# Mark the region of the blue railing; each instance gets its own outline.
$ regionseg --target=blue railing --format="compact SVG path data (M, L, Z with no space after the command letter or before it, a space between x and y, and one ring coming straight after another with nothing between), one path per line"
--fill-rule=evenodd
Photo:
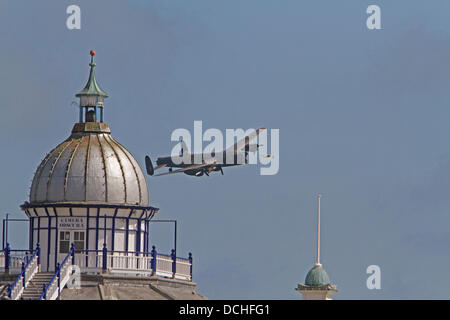
M39 269L40 261L40 248L38 243L37 247L33 254L30 258L26 257L27 263L22 262L22 270L21 272L13 283L13 284L9 286L8 293L8 297L15 300L22 293L26 286L29 280ZM8 253L7 257L9 257L9 245L7 245ZM8 262L9 258L7 258L7 260Z
M153 246L151 252L126 251L110 250L104 245L102 250L75 250L75 263L81 268L89 269L93 271L130 272L135 272L192 281L192 255L190 252L188 258L184 258L176 257L175 249L168 255L157 253L155 246Z
M80 268L93 269L96 271L124 273L123 272L139 273L185 280L192 281L192 269L193 261L191 252L188 258L177 257L174 249L170 255L158 253L154 245L150 252L128 251L108 250L105 244L101 250L75 250L73 243L69 251L61 264L57 264L55 272L52 278L48 284L43 286L43 290L40 299L52 299L59 296L68 279L68 275L69 265L77 264ZM21 295L31 277L39 270L40 262L40 249L39 244L34 252L27 250L11 250L8 243L4 250L4 254L1 258L5 264L5 271L13 264L21 265L21 271L13 284L9 286L8 295L11 299L16 299ZM10 252L17 252L26 253L20 257L12 257Z
M11 250L9 243L7 243L4 249L0 250L0 269L7 273L11 271L16 271L20 270L21 272L22 263L33 254L33 250Z
M61 290L65 286L67 279L67 274L69 271L68 267L74 263L75 250L73 242L67 255L61 264L57 263L55 273L50 281L47 286L44 285L42 293L39 300L43 300L52 299L56 291L58 291L56 298L60 296ZM61 283L61 278L63 279L63 283Z

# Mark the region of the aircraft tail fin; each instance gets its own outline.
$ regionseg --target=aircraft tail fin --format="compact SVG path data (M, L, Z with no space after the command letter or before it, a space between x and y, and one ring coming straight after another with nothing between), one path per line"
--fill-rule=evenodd
M231 150L235 153L242 152L240 151L245 151L246 153L250 152L254 152L257 151L258 145L259 144L250 144L250 142L256 138L263 131L267 129L265 128L260 128L256 130L255 130L247 136L242 139L226 150L227 152ZM250 151L251 148L252 151Z

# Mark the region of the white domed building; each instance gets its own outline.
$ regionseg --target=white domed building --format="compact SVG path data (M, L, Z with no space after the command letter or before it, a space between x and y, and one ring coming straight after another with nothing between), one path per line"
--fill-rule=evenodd
M159 209L150 206L148 187L142 169L131 153L112 137L109 125L104 122L104 99L109 96L98 86L95 75L94 51L91 51L90 75L86 86L76 95L80 100L78 122L74 125L70 136L46 155L35 172L30 191L29 200L21 206L29 220L29 254L22 259L23 265L15 282L10 284L7 294L11 299L30 298L53 299L59 297L73 298L70 292L61 292L76 266L84 279L99 284L108 279L116 288L106 290L111 298L128 298L117 291L126 279L135 283L155 279L159 282L173 280L180 286L183 282L194 294L191 298L203 298L195 292L195 285L192 281L192 257L178 258L174 249L170 255L159 255L154 248L150 248L149 223ZM15 262L8 245L0 259L7 274ZM154 298L154 293L143 292L139 296L134 289L134 298ZM84 295L78 290L77 298L105 298L105 292L103 297ZM36 287L33 282L43 286Z

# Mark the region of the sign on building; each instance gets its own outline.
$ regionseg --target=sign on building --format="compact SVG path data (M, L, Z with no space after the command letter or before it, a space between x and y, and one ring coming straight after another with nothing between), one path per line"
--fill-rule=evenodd
M86 223L85 218L83 217L60 217L58 221L58 228L61 229L70 229L68 230L77 229L85 229Z

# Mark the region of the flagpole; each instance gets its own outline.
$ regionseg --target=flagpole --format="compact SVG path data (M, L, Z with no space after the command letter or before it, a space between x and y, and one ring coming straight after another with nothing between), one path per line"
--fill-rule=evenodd
M317 258L316 265L320 266L320 199L321 195L320 194L317 196L318 200L318 210L317 227Z

